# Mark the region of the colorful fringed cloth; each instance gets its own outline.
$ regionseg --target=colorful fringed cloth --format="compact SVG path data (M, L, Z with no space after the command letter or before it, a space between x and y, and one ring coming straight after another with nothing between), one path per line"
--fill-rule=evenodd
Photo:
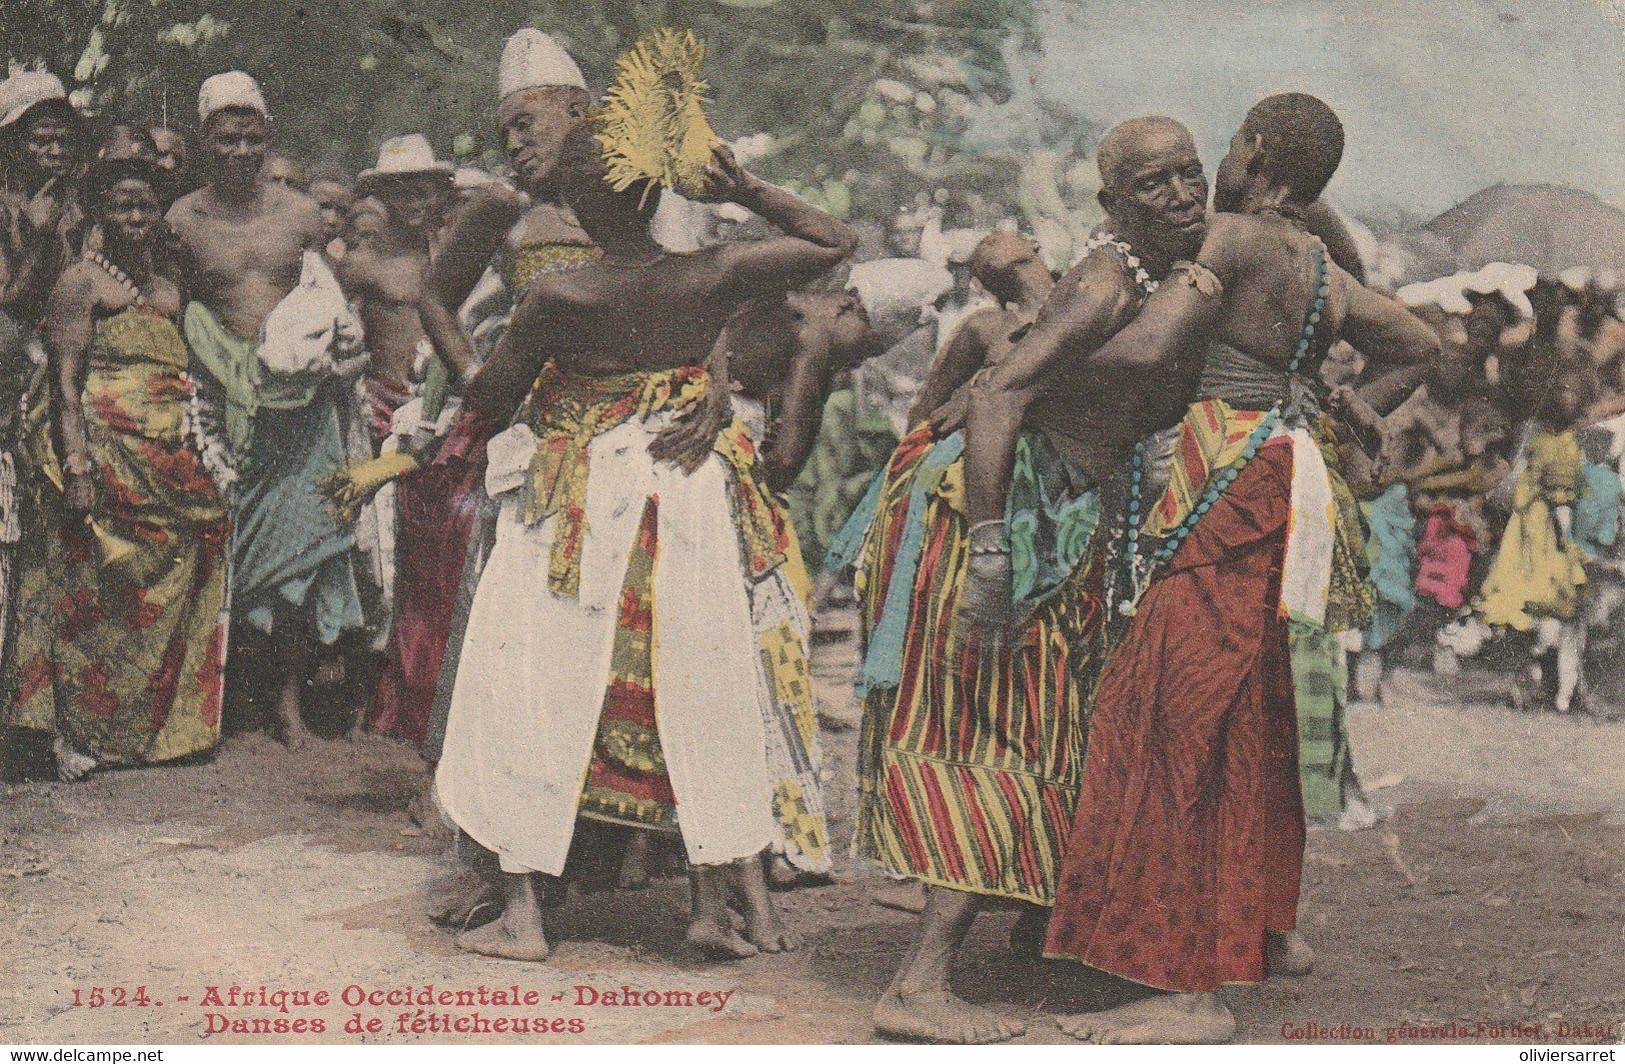
M1178 527L1199 503L1211 477L1239 460L1250 436L1266 417L1266 411L1239 409L1220 399L1203 399L1188 409L1174 453L1167 487L1150 511L1141 533L1149 537L1161 536ZM1372 595L1365 575L1364 538L1358 504L1337 466L1335 434L1325 417L1310 420L1309 433L1324 462L1332 497L1332 560L1324 627L1333 631L1363 628L1372 610ZM1314 534L1312 529L1302 528L1303 533Z
M549 590L573 598L579 592L581 553L587 532L586 505L590 445L597 435L635 418L689 409L705 395L710 378L704 369L693 365L655 373L635 373L593 378L547 367L540 375L517 420L530 426L539 441L524 490L523 520L532 525L558 513L564 526L555 535L550 557Z
M538 443L523 493L523 521L533 525L557 514L564 525L554 538L550 555L549 590L573 598L579 591L582 547L587 533L586 504L590 445L597 436L630 420L685 411L699 403L711 388L711 378L703 367L687 366L661 371L590 378L549 367L543 371L518 417L534 431ZM742 423L736 420L720 433L715 449L734 472L731 482L736 523L750 574L757 579L783 564L793 541L786 515L755 470L756 445Z
M1028 438L1018 498L1046 499L1073 522L1042 537L1052 561L1062 548L1073 557L1071 568L1051 587L1048 575L1018 580L1040 596L1023 629L998 647L984 646L975 632L959 632L954 615L969 559L963 471L955 436L938 443L924 427L902 440L888 465L858 567L860 613L868 673L859 756L860 799L855 852L895 873L954 889L1048 905L1055 896L1058 869L1084 763L1088 707L1102 639L1101 553L1092 549L1093 493L1046 495L1060 480L1033 471L1057 469L1058 457L1041 437ZM1012 528L1045 526L1049 515ZM1058 563L1033 572L1061 574ZM884 654L886 675L874 664Z

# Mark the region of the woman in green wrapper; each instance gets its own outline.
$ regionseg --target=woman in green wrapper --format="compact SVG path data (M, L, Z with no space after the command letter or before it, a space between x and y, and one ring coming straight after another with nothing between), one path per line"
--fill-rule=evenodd
M57 416L54 455L45 473L60 490L60 525L48 548L47 584L34 603L49 617L21 647L21 687L12 723L54 733L59 773L71 780L101 765L152 763L207 752L218 742L225 630L228 524L219 488L206 465L197 429L195 390L187 372L188 350L176 325L184 299L169 257L152 164L145 158L104 159L92 174L91 189L101 244L63 272L51 297L44 332L52 358Z

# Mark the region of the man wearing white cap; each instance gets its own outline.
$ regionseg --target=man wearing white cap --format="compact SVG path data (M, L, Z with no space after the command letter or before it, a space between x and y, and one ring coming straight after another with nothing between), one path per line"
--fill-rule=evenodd
M566 135L587 121L592 101L580 69L557 40L528 27L512 35L504 46L499 71L498 120L507 153L525 193L495 181L468 190L460 212L443 237L428 273L430 288L440 306L454 312L468 303L474 314L469 324L478 360L489 354L503 335L506 316L536 278L589 263L601 254L590 239L553 200L552 173ZM483 422L467 416L453 423L432 467L402 491L418 498L424 511L445 514L436 542L441 564L459 565L474 538L476 556L457 582L444 582L440 594L425 593L401 604L420 624L411 652L397 642L374 711L374 723L387 719L427 721L425 756L436 759L462 642L461 631L454 631L454 615L470 602L479 577L478 544L488 537L474 533L484 471L484 441L503 427L532 384L534 370L521 365L502 377L501 399L486 406L496 412ZM488 534L495 509L487 504L481 524ZM421 537L410 541L402 534L406 549L423 549ZM490 298L469 299L476 288Z
M304 739L299 696L311 678L316 641L329 645L363 621L352 562L354 536L336 523L314 483L343 462L336 411L345 387L334 374L359 365L347 356L357 328L319 252L326 239L320 208L307 195L261 179L269 128L269 112L256 81L244 72L233 71L208 78L199 93L199 119L211 183L177 201L167 216L192 264L193 300L186 312L186 335L205 390L220 408L237 471L232 609L253 627L276 635L279 726L290 746Z
M80 118L68 100L61 81L47 71L14 68L0 86L0 311L29 326L43 317L46 299L61 269L77 254L83 221L73 189L80 163Z
M431 285L444 306L458 308L474 289L489 266L498 271L516 303L530 280L541 271L574 265L596 253L586 235L553 201L552 175L565 137L587 120L593 103L579 67L555 38L528 27L512 35L505 44L499 68L498 124L509 159L526 198L504 185L493 184L469 193L468 207L451 228L431 272ZM531 380L516 381L512 405L518 405Z

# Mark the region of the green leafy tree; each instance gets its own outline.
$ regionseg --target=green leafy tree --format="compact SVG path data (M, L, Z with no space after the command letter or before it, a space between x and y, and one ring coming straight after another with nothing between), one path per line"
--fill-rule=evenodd
M6 0L4 50L12 59L42 58L74 88L77 102L101 113L190 121L197 87L209 74L239 66L262 80L285 147L311 160L365 166L382 137L408 130L423 130L443 152L499 159L493 125L495 73L502 42L517 27L533 24L566 40L595 87L606 84L618 54L646 28L662 24L691 28L706 41L716 124L725 135L769 134L763 171L845 216L885 218L917 191L935 192L951 206L1015 194L1014 173L1004 160L966 141L975 111L1009 97L1005 49L1031 45L1036 0L639 0L611 4L582 0L485 0L475 5L440 0Z

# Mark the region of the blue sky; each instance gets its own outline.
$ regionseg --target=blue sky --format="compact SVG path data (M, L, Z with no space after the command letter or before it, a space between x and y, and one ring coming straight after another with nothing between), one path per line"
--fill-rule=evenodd
M1401 208L1429 216L1496 182L1554 182L1584 188L1625 209L1625 0L1133 0L1048 0L1042 61L1016 72L1038 92L1090 118L1107 122L1139 114L1167 112L1192 127L1210 172L1249 105L1270 92L1299 89L1320 95L1339 111L1349 138L1344 163L1329 192L1334 200L1359 213Z

